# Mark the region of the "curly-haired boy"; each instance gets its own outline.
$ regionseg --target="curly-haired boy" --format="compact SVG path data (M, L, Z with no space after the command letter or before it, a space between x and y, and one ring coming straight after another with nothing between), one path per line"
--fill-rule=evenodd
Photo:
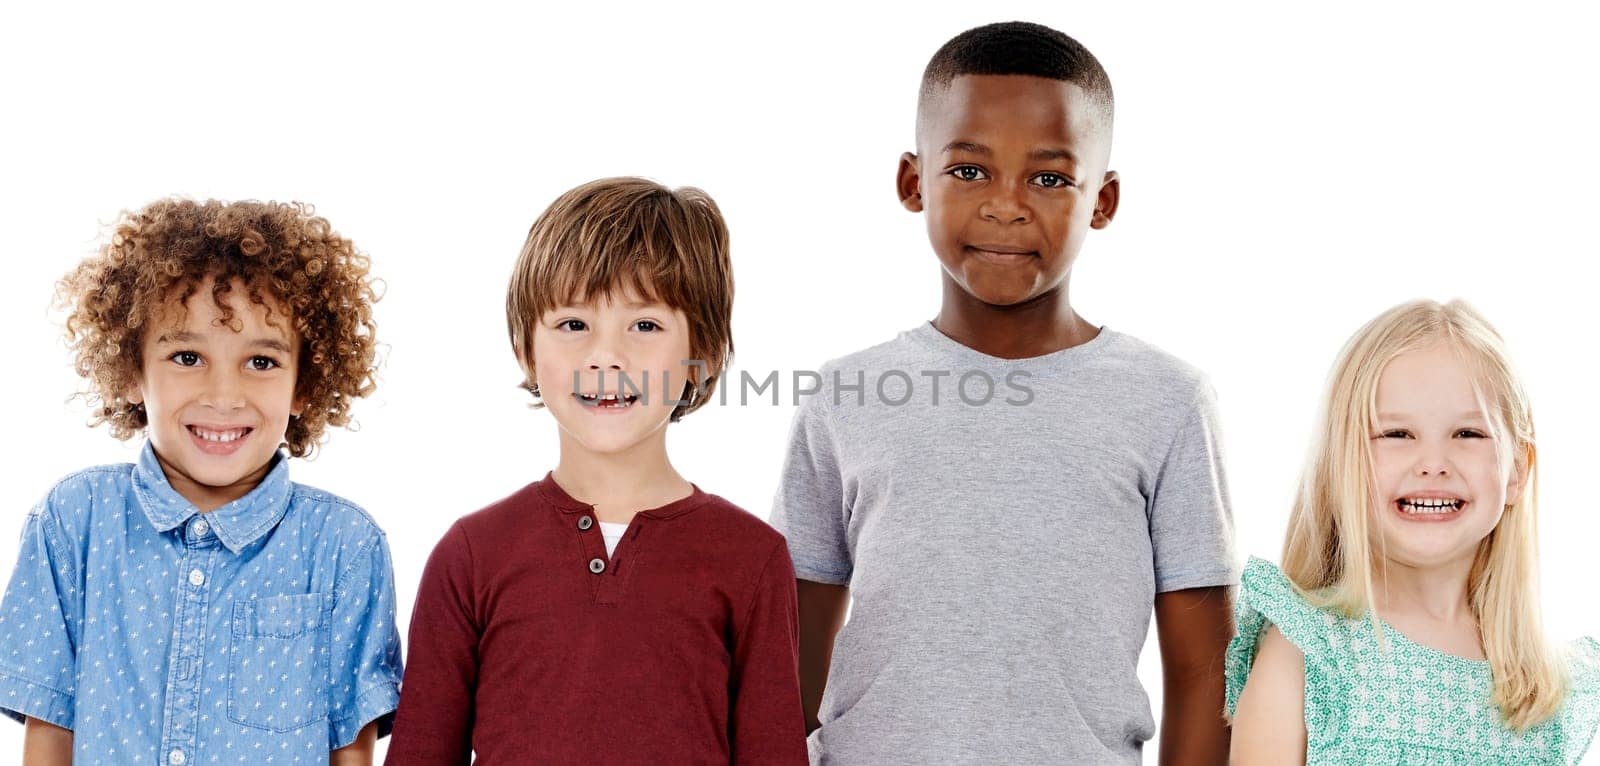
M137 463L90 468L62 479L28 515L18 561L0 608L0 712L26 722L25 759L28 763L210 763L271 755L292 763L370 763L374 740L385 734L397 702L401 666L390 558L383 532L363 510L339 497L289 481L287 456L309 455L327 427L347 424L351 401L373 389L375 345L368 260L306 205L165 199L120 218L108 243L61 280L58 293L77 369L89 382L95 420L123 440L143 431L148 438Z

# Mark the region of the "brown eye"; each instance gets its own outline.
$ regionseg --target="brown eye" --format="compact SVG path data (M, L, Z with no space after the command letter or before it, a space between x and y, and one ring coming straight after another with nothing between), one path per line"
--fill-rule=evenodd
M644 332L653 332L659 330L660 326L655 322L651 320L640 320L635 323L635 328Z
M980 169L974 166L966 165L954 167L948 173L964 181L975 181L987 178L986 174Z
M280 366L278 362L270 357L260 356L254 356L248 361L249 368L255 371L267 371L278 368Z
M565 330L574 332L586 330L587 328L586 324L580 320L571 319L561 321L556 325L557 329Z
M1073 182L1068 178L1056 173L1042 173L1035 177L1035 181L1041 186L1048 188L1060 188L1072 186Z
M188 351L182 351L172 354L169 358L170 360L183 367L192 367L197 366L200 362L200 358L197 353Z

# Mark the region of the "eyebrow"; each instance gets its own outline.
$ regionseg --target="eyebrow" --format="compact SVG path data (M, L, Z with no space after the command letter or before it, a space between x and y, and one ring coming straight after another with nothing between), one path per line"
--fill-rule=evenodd
M1466 411L1455 416L1454 420L1479 420L1487 422L1487 419L1481 411L1474 410L1472 411ZM1380 420L1384 420L1393 421L1398 420L1402 421L1407 419L1407 415L1398 413L1393 413L1379 412L1376 417Z
M665 308L670 311L672 307L667 303L660 301L629 301L615 304L626 310L633 311L657 308ZM597 304L592 302L576 303L557 306L551 309L551 313L566 311L597 311Z
M1039 149L1030 153L1030 158L1036 160L1064 160L1070 162L1077 162L1076 156L1070 151L1064 148L1048 148L1046 149Z
M1035 149L1028 155L1031 160L1042 161L1064 160L1070 162L1077 163L1077 156L1068 149L1058 147ZM989 147L973 142L959 140L946 145L943 149L943 153L958 152L963 152L985 156L992 156L993 152Z
M983 145L967 141L958 141L947 144L942 150L943 153L949 153L954 151L958 151L988 156L993 154L992 150Z
M188 344L202 342L202 336L186 331L166 333L158 337L156 345L171 344ZM249 343L253 347L277 351L286 354L291 353L292 349L286 342L275 338L256 338Z

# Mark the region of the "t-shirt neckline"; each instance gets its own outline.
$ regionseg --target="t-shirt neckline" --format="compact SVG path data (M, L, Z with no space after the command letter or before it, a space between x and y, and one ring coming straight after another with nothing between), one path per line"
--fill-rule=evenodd
M965 345L944 334L929 320L908 331L907 335L937 351L954 354L976 363L988 366L1008 366L1054 364L1090 357L1099 353L1109 346L1117 334L1106 325L1100 325L1095 337L1083 343L1041 355L1012 359L989 355Z

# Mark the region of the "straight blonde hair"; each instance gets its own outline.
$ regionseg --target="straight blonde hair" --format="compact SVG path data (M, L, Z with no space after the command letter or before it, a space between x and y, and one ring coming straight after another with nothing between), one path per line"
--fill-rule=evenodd
M1398 355L1447 343L1476 373L1473 383L1503 463L1510 461L1525 477L1520 494L1509 498L1499 523L1479 544L1469 575L1468 600L1478 622L1493 681L1492 701L1510 728L1522 731L1551 717L1560 707L1568 685L1563 658L1545 640L1539 603L1535 440L1531 408L1497 331L1471 306L1457 299L1446 304L1420 299L1394 307L1366 324L1344 346L1330 376L1324 408L1293 508L1283 554L1283 571L1312 602L1353 618L1369 616L1381 640L1384 635L1371 608L1374 601L1373 568L1379 564L1369 537L1373 508L1371 435L1376 423L1376 392L1381 372Z

